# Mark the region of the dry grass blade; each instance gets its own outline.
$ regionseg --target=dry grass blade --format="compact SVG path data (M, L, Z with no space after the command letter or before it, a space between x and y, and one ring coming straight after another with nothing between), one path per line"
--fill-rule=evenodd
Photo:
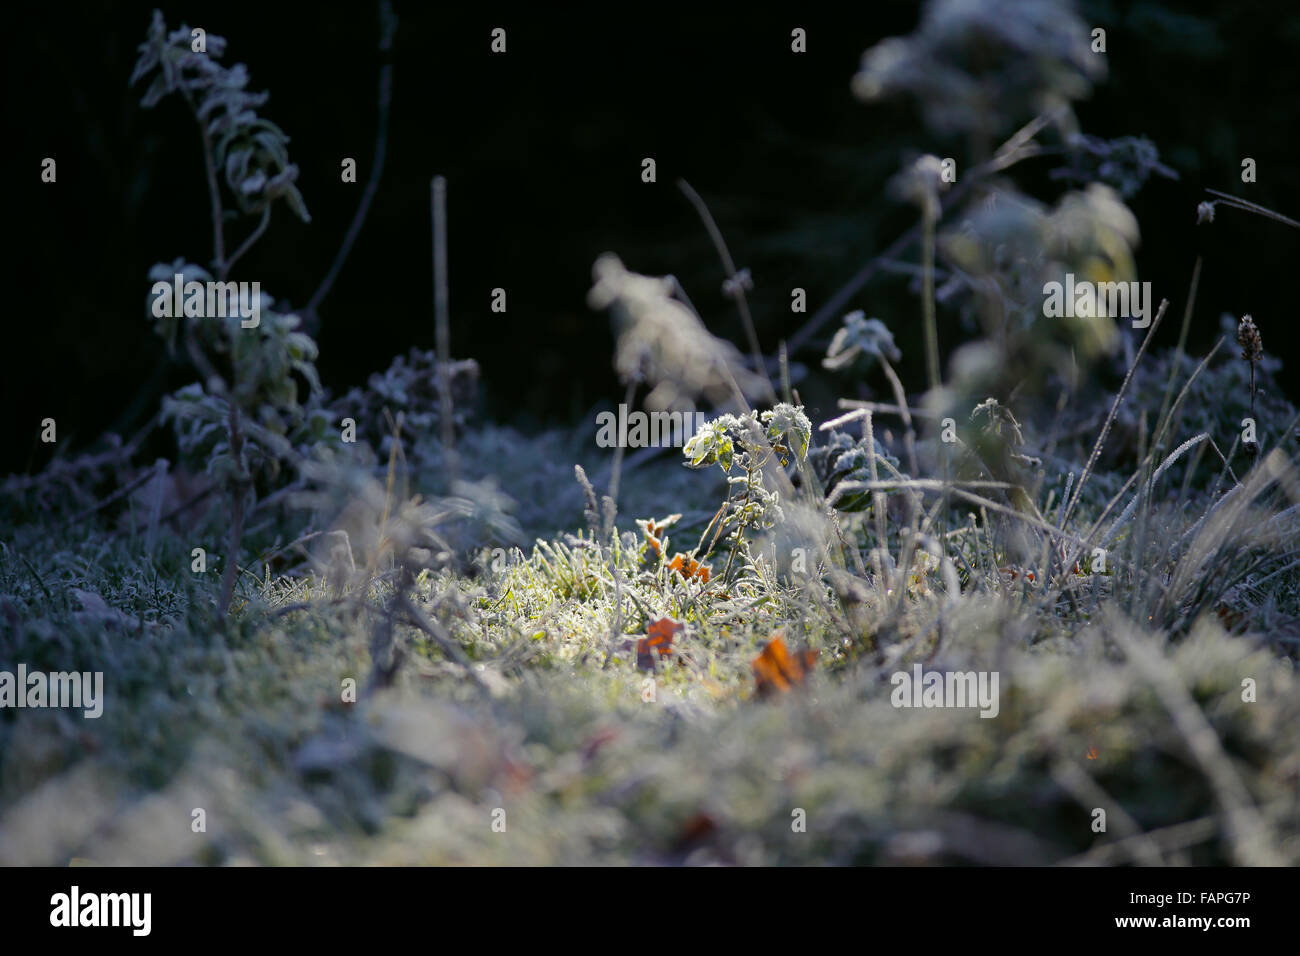
M1065 510L1062 521L1068 520L1077 506L1083 490L1096 464L1098 457L1132 379L1135 371L1160 325L1168 305L1168 300L1162 300L1156 315L1133 362L1130 366L1113 402L1102 429L1077 484L1073 499Z

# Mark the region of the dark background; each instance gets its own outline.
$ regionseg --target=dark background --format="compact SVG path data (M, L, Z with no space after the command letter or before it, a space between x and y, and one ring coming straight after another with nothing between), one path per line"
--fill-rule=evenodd
M319 370L335 392L359 383L413 345L433 346L429 180L437 172L449 179L452 352L479 360L485 379L484 414L527 427L574 421L622 395L610 366L610 324L584 304L595 257L612 250L637 272L678 275L711 329L744 344L735 309L720 293L721 267L695 212L674 185L684 176L707 200L739 264L754 270L752 303L762 346L770 355L863 263L914 221L883 188L908 149L962 156L959 144L927 139L912 103L865 106L848 86L863 51L883 37L911 32L920 14L918 3L680 7L620 3L550 12L530 6L413 4L400 2L387 166L361 237L321 312ZM7 12L5 117L10 247L2 390L6 438L0 445L0 472L38 468L50 454L38 438L41 418L55 417L63 450L89 444L108 427L129 434L152 414L163 391L195 379L191 371L168 363L144 310L149 266L181 257L204 264L211 258L211 230L198 134L179 97L145 111L127 82L155 4L82 3ZM1103 137L1146 134L1181 180L1153 179L1130 203L1142 227L1139 273L1180 317L1195 256L1206 256L1192 336L1194 349L1214 341L1221 312L1254 314L1267 351L1296 366L1295 299L1300 231L1221 207L1215 225L1196 227L1195 206L1212 186L1300 218L1294 149L1300 86L1300 19L1288 2L1087 4L1084 19L1107 29L1109 77L1077 111L1084 131ZM259 281L274 298L301 307L327 272L362 195L374 147L379 59L376 5L176 2L162 6L170 30L184 22L228 39L223 64L247 63L253 89L272 94L260 113L286 129L312 223L303 225L278 205L267 235L231 277ZM893 327L905 356L901 373L913 388L923 380L918 303L897 277L880 276L852 301ZM1018 176L1047 201L1062 192L1032 160ZM491 55L488 35L496 25L508 29L508 53ZM789 313L789 289L808 289L808 314ZM1258 160L1258 183L1242 185L1239 162L1247 155ZM945 350L960 337L954 316L939 315ZM40 162L47 155L58 161L58 184L40 183ZM642 184L639 162L649 155L658 163L658 183ZM340 160L358 160L358 184L340 183ZM790 53L790 30L808 30L808 53ZM507 289L508 314L489 312L490 291ZM819 352L812 347L796 358L815 367ZM1172 343L1177 320L1160 337Z

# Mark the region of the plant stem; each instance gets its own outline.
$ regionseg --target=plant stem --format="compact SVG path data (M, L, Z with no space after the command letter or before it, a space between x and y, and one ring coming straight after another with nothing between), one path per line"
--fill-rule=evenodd
M1250 394L1251 404L1251 416L1253 420L1255 416L1255 363L1253 359L1250 361L1251 375L1251 390Z
M736 541L731 550L723 575L723 583L730 583L730 574L737 552L744 547L744 525L743 520L738 523L736 534ZM741 514L744 514L745 507L749 502L751 494L750 490L754 479L754 471L747 472L746 494L741 507Z
M776 401L776 394L771 382L744 291L739 279L736 267L720 231L702 198L684 179L679 179L677 185L696 209L712 240L723 264L727 279L732 283L735 297L757 373L762 376L770 401Z
M224 215L214 159L213 143L206 124L199 116L198 109L188 90L181 86L181 92L197 121L202 141L205 170L209 194L213 229L214 268L224 282L225 272Z
M871 508L876 531L876 542L872 552L873 565L876 575L877 586L883 593L887 588L884 579L884 567L880 551L887 553L887 533L885 515L886 503L884 495L873 487ZM875 439L871 411L867 410L864 419L863 431L866 441L870 477L874 487L878 480L877 461L875 451Z
M258 225L254 230L223 265L220 271L220 277L223 282L236 262L255 244L265 231L269 223L271 212L271 204L267 203L263 210L262 217Z
M616 507L617 504L624 453L624 446L620 442L615 449L608 491L608 497ZM624 404L630 406L635 395L636 381L632 380L627 383ZM603 530L604 536L608 537L612 528L608 520L604 523Z
M302 311L316 320L319 306L334 284L360 232L376 193L385 163L388 123L392 94L393 63L390 55L397 19L388 0L383 0L380 6L381 36L379 48L384 59L380 70L376 140L370 174L359 205L341 246L329 270Z
M221 597L218 610L220 617L224 618L231 604L236 577L239 552L242 538L244 520L243 495L246 478L242 453L243 443L239 413L232 396L228 396L229 406L228 426L230 435L230 448L237 472L230 482L232 502L231 524L227 550L226 565L223 572Z
M927 199L923 205L922 258L923 278L922 298L928 384L931 390L937 392L940 382L936 313L934 295L934 265L935 227L938 210L938 201Z
M454 446L454 426L450 376L451 372L449 318L449 305L446 224L446 178L436 175L431 182L431 197L433 216L435 327L436 347L439 367L438 372L441 436L449 489L457 476L457 461Z

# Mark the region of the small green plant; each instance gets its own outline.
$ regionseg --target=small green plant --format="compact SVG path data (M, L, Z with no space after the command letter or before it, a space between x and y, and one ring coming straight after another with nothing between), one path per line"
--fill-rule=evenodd
M140 102L148 109L173 92L183 98L199 126L211 209L214 253L209 271L182 261L154 266L149 276L155 283L150 309L158 332L173 350L179 337L203 381L182 389L165 404L165 415L176 423L183 452L205 454L207 470L224 484L230 498L231 521L218 608L224 617L233 596L245 519L255 493L255 473L262 467L273 473L294 450L285 433L302 425L307 413L299 398L299 377L313 396L321 389L313 364L318 351L312 338L298 330L299 317L271 311L272 301L254 284L250 303L258 319L249 326L223 306L208 316L215 298L231 294L231 270L265 232L278 199L305 222L311 220L295 182L299 171L288 159L286 134L256 112L267 100L267 94L247 92L248 71L241 63L227 68L215 62L225 51L226 39L184 26L169 33L160 11L155 12L130 84L153 77ZM227 253L227 219L256 218L256 224L234 251ZM187 291L184 309L166 308L166 286L177 276L176 283ZM190 282L207 290L207 301L190 296ZM325 426L325 417L316 414L309 424L318 434Z
M783 468L793 458L806 459L811 436L811 424L801 408L781 403L756 417L751 413L721 416L707 423L682 448L689 467L698 468L716 465L726 477L728 484L727 498L715 519L714 543L724 532L731 552L723 576L724 583L729 582L736 557L741 554L750 563L745 533L754 534L771 528L783 519L779 492L765 487L763 472L775 456ZM712 543L705 555L712 551Z

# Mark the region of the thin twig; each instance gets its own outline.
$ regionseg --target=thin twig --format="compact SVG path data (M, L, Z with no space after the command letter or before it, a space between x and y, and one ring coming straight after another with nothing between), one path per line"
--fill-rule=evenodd
M369 177L357 210L332 265L303 310L310 316L316 317L321 303L328 294L337 278L360 232L377 191L385 162L387 136L392 90L393 65L390 56L393 38L398 23L388 0L384 0L380 5L381 33L379 48L384 59L380 72L378 95L378 113L374 153Z
M915 429L913 423L911 411L901 381L892 366L882 354L880 358L881 364L895 396L905 428L904 443L910 469L913 476L919 474L915 443Z
M264 207L262 215L258 225L240 246L236 250L225 265L225 270L228 274L235 264L260 238L268 227L271 216L272 205L269 201Z
M684 179L678 179L677 185L696 209L708 232L722 261L731 293L737 303L757 372L762 375L772 401L776 400L776 393L769 377L745 294L742 279L739 275L722 235L702 198Z
M1132 843L1153 844L1166 854L1210 840L1216 834L1217 826L1214 817L1203 817L1198 819L1099 844L1084 853L1060 861L1059 866L1087 866L1108 864L1118 857L1136 853Z
M434 276L434 296L436 331L436 341L439 363L438 377L442 443L449 487L455 482L457 474L457 460L454 445L454 427L450 375L451 362L450 355L449 307L447 249L446 178L440 175L434 177L431 184L433 215Z
M1207 192L1222 197L1210 205L1217 205L1221 204L1244 211L1247 211L1277 221L1295 228L1300 228L1299 222L1260 205L1207 187Z
M1113 820L1122 834L1122 844L1136 863L1149 866L1163 866L1164 862L1158 845L1142 831L1141 827L1124 809L1122 805L1103 789L1097 781L1076 763L1062 758L1052 765L1050 772L1052 779L1074 798L1080 806L1086 809L1097 807L1110 807L1108 817Z
M905 404L891 404L841 398L837 400L837 406L841 408L862 408L869 409L876 414L894 414L902 417L909 411L911 416L922 418L940 418L942 414L918 408L911 409Z
M937 198L928 195L922 203L922 265L923 269L922 292L923 326L928 384L931 391L937 393L940 386L941 376L934 291L935 228L940 211Z

